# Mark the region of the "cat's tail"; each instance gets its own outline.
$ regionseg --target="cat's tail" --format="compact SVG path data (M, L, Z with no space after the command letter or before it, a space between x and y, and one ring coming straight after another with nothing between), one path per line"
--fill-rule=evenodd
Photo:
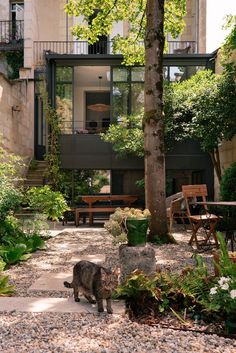
M70 283L66 281L64 281L64 286L67 288L72 288L72 283Z

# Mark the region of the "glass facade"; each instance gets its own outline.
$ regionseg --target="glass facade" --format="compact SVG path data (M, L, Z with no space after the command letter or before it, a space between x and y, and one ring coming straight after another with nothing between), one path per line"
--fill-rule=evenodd
M129 68L119 67L115 67L112 71L112 76L113 80L112 85L112 113L113 121L119 121L124 115L128 115L140 112L144 105L144 67L135 67Z

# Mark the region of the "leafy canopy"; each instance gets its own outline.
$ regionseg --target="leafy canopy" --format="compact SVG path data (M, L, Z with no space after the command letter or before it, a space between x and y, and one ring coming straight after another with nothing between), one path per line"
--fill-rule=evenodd
M236 67L229 65L222 75L217 75L209 70L200 71L189 79L182 82L166 84L164 90L165 133L166 147L173 145L173 141L180 141L189 138L193 138L199 141L203 150L209 152L215 149L222 140L230 140L236 132L236 87L235 83L236 71ZM139 156L143 156L143 147L142 112L138 115L127 117L122 117L122 123L110 126L106 135L101 135L104 140L113 144L114 150L122 155L131 153Z
M80 39L87 40L91 43L98 41L100 36L107 36L112 34L112 26L119 21L124 21L128 24L129 30L125 37L121 37L120 35L116 35L112 38L113 42L113 49L115 53L122 53L124 56L124 62L128 65L132 65L136 63L144 64L144 46L139 42L144 40L146 25L146 14L145 12L147 0L70 0L65 7L65 11L71 16L80 17L81 22L74 26L72 30L73 35ZM186 13L186 0L165 0L165 33L170 33L174 39L180 34L184 27L183 17Z

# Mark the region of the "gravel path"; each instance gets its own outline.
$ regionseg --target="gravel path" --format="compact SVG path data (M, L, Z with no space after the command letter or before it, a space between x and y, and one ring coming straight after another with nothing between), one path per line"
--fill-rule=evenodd
M0 353L55 353L155 353L190 353L194 352L203 353L236 353L236 340L227 339L213 335L206 335L193 332L177 331L133 323L124 315L91 314L37 313L2 312L0 316ZM71 258L83 255L106 254L105 266L118 265L118 246L112 245L112 239L103 228L88 229L80 229L63 232L54 238L47 240L47 250L35 252L28 261L14 266L6 272L16 287L15 296L67 297L69 293L54 291L37 291L29 293L28 288L42 275L49 272L68 272L72 267ZM187 244L190 235L183 232L180 226L179 231L174 234L178 241L178 245L171 245L155 246L156 256L158 267L179 270L184 266L193 262L192 250ZM211 256L204 252L204 256L211 266Z

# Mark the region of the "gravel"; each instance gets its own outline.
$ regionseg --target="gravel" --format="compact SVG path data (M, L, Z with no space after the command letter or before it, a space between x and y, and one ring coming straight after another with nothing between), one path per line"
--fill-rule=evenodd
M153 327L132 322L125 315L90 314L66 313L22 313L14 311L10 312L2 312L0 318L0 353L7 353L55 353L166 353L236 353L236 340L194 332L165 329L158 326ZM81 227L77 230L73 229L48 240L46 250L36 251L27 262L23 262L5 271L16 288L15 296L67 297L69 293L54 291L42 291L28 292L28 288L41 276L49 271L53 272L70 271L72 266L71 258L76 256L98 254L106 254L105 266L114 266L119 263L118 252L118 245L112 245L112 239L103 228L86 230ZM174 235L179 245L171 245L155 246L157 265L161 268L178 271L186 265L194 262L192 248L186 243L189 239L189 233L183 232L180 225ZM210 253L204 253L204 258L212 269Z

